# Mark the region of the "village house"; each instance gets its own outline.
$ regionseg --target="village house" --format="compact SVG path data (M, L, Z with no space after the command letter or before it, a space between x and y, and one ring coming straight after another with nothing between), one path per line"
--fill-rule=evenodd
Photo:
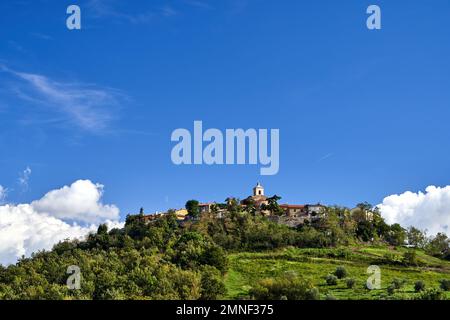
M263 209L263 205L269 205L268 197L265 194L264 187L258 182L256 186L253 189L252 195L241 201L241 205L245 207L252 203L256 211L269 217L273 221L281 224L285 224L294 227L302 224L306 221L312 221L320 217L323 212L324 212L325 206L318 204L279 204L280 208L284 211L284 215L280 216L273 216L269 210ZM199 210L200 214L211 213L215 213L216 217L220 219L226 211L226 209L221 209L215 202L211 202L207 203L199 203ZM142 216L143 221L147 223L148 222L153 221L161 217L165 213L155 213ZM185 221L188 217L188 213L186 209L180 209L175 211L178 221Z

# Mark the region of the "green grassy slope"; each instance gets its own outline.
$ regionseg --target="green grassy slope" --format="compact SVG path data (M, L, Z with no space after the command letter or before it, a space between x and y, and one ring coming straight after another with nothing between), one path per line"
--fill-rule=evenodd
M400 260L403 254L407 249L401 248L394 249L386 247L357 246L349 248L321 249L306 249L290 248L272 252L260 253L236 253L229 256L230 267L225 280L228 295L224 298L234 299L246 296L251 288L258 280L269 277L276 277L286 272L293 272L311 280L319 290L323 299L328 293L339 299L381 299L389 297L386 289L391 283L394 278L405 279L407 284L401 289L396 291L395 295L389 298L406 298L414 296L414 283L419 280L424 282L427 288L438 288L440 279L450 279L450 263L427 255L421 251L417 251L417 257L421 267L408 267L398 264L387 264L386 260L387 256L391 261ZM353 289L348 289L345 280L339 280L337 286L330 286L326 284L325 277L336 270L336 266L345 266L349 274L348 277L355 279L356 283ZM369 265L378 265L381 270L382 289L378 290L367 290L364 286L369 276L366 272ZM450 300L450 292L445 292L445 297Z

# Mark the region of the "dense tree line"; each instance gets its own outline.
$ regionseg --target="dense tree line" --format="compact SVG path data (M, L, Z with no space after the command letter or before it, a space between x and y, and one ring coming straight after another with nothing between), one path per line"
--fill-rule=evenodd
M443 233L431 238L416 228L404 229L399 224L387 225L377 210L366 204L362 204L355 210L339 207L329 207L322 213L321 217L295 228L272 222L262 215L250 204L244 207L234 199L228 199L227 203L215 206L212 213L200 214L197 201L189 201L186 206L191 218L181 223L172 211L162 217L147 223L142 219L143 213L128 216L124 228L108 230L105 224L98 227L97 232L89 235L84 241L66 241L59 243L50 251L35 252L30 258L20 259L17 264L6 267L0 266L0 299L218 299L226 293L223 278L227 271L227 253L241 251L264 251L288 246L305 247L329 247L354 244L358 242L385 243L394 246L407 245L423 249L432 255L444 259L449 259L449 239ZM255 285L251 292L252 297L266 298L277 297L312 299L317 295L310 283L288 276L275 280L269 280ZM67 287L67 268L72 265L79 267L81 274L81 286L79 290L72 290ZM279 214L278 197L274 197L267 207ZM413 253L403 260L413 265L415 258ZM217 219L215 210L226 209L222 217ZM294 291L285 289L291 285L297 287Z

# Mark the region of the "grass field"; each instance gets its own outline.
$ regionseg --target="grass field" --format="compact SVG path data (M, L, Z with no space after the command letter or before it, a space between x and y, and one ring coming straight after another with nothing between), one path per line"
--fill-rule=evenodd
M234 299L245 298L252 286L261 279L269 277L276 277L286 272L293 272L298 275L311 280L314 285L319 289L321 298L325 298L329 293L338 299L383 299L387 298L406 299L415 296L414 285L417 280L423 281L427 288L438 288L440 279L450 279L450 263L427 255L421 251L417 251L417 257L421 267L406 267L400 264L387 263L387 258L391 261L401 260L403 253L408 249L398 248L363 246L348 248L318 249L307 249L289 248L278 251L259 253L236 253L229 256L230 267L225 280L227 291L226 299ZM326 284L325 277L329 274L334 272L337 266L344 266L348 272L348 277L357 280L353 289L347 288L345 279L339 280L337 285L331 286ZM365 284L370 274L365 273L370 265L378 265L381 270L381 290L366 290ZM395 277L406 281L405 285L392 296L388 295L387 288ZM450 292L445 292L445 297L450 300Z

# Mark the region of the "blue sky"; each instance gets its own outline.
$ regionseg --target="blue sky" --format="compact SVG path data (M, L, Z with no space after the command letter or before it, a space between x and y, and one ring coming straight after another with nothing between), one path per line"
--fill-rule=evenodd
M339 204L351 206L362 200L377 204L387 195L424 189L429 185L445 186L449 182L450 156L448 122L450 115L450 27L448 23L450 4L447 0L423 1L300 1L248 0L208 1L204 0L152 1L87 0L59 1L4 1L0 2L0 184L8 189L8 201L19 203L41 198L46 192L83 178L105 185L104 203L115 203L124 215L144 207L148 212L183 206L186 200L221 201L230 195L245 197L258 180L266 187L267 193L282 195L282 202ZM259 176L259 166L174 166L170 160L171 132L178 128L192 129L194 120L202 120L205 128L280 128L280 172L274 176ZM69 4L78 4L82 11L82 30L70 31L65 27L66 9ZM382 31L369 31L366 27L366 7L377 3L382 9ZM32 171L26 188L17 181L28 166Z

